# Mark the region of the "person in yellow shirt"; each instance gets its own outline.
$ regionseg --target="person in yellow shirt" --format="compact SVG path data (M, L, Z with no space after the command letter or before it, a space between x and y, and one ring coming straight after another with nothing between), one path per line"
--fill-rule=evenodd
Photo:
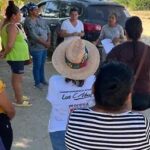
M13 1L9 1L9 4L7 8L6 9L6 18L3 23L1 31L2 49L3 49L0 53L0 58L5 58L11 69L12 73L12 77L11 81L14 92L15 100L14 104L16 105L14 106L31 106L31 102L30 104L29 101L25 101L23 98L22 91L22 78L24 71L25 60L29 60L29 51L27 42L25 41L23 32L21 31L17 25L20 22L21 16L19 8L15 5Z
M13 139L13 133L10 120L15 116L15 110L12 104L9 99L5 90L5 85L0 79L0 137L5 148L5 150L10 150L11 148L12 143Z

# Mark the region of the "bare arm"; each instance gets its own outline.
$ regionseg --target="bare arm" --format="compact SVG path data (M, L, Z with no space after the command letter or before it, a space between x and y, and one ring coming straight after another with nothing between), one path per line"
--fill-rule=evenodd
M15 115L15 110L11 102L10 102L6 93L4 89L0 94L0 107L2 107L2 108L6 113L11 120Z
M7 55L13 47L16 39L16 37L18 33L18 31L15 24L10 24L7 26L8 40L6 47L2 50L5 50L3 51L4 55Z
M105 34L104 27L102 27L102 29L100 33L99 41L103 40L105 38Z
M47 48L50 48L51 42L51 35L52 34L48 33L48 38L44 46Z
M85 35L84 31L81 31L79 34L80 37L83 37Z

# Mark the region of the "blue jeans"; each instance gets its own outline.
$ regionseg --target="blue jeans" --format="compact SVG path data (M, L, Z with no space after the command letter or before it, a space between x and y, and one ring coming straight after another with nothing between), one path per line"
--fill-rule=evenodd
M35 86L40 84L41 83L45 82L45 77L44 68L45 62L47 55L47 50L41 50L37 51L30 51L31 57L32 55L33 65L33 75L35 83Z
M54 150L66 150L65 143L65 131L56 131L58 132L53 132L49 133L52 145L53 149Z

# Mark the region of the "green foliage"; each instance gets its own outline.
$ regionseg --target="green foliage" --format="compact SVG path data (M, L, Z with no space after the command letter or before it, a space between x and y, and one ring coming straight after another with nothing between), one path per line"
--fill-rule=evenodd
M131 9L132 8L135 10L150 10L150 0L132 0L131 3L132 1L131 5Z
M114 0L117 2L121 3L121 4L126 6L134 10L150 10L150 0Z
M28 3L28 2L32 2L37 3L39 1L37 0L14 0L15 4L19 6L19 5L23 4L21 5Z
M128 6L129 6L130 0L114 0L117 2L123 5Z

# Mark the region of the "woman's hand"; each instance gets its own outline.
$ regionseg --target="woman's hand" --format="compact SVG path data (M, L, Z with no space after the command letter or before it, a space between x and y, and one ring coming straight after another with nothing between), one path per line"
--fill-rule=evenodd
M112 40L113 44L117 45L118 44L120 43L120 38L116 38L118 37L115 38Z
M45 47L46 48L50 48L51 44L50 41L46 41L44 45Z
M4 51L0 51L0 59L1 59L5 58L6 54Z

